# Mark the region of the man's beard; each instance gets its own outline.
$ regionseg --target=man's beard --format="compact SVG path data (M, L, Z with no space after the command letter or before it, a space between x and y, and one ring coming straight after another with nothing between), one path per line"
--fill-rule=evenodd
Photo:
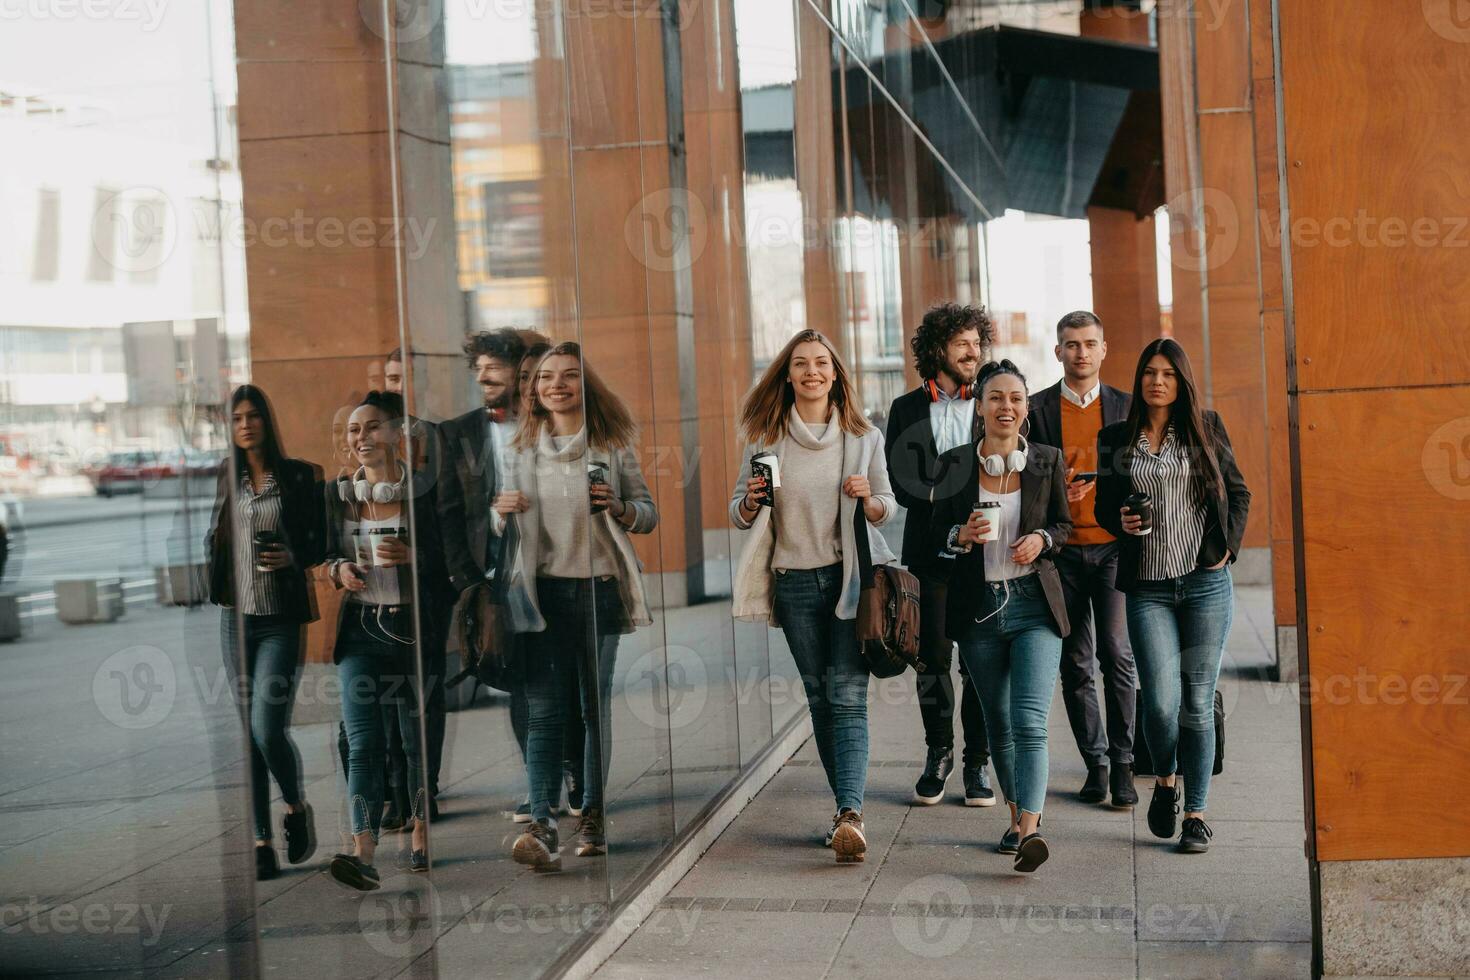
M512 391L507 387L501 387L492 394L482 389L483 408L487 410L498 409L510 409L512 400Z
M943 370L956 384L972 384L978 375L979 360L974 362L974 368L967 373L959 366L946 363Z

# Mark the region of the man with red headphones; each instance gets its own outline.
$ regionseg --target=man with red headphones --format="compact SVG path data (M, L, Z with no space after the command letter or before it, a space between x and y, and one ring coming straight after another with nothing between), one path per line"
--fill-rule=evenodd
M915 787L913 802L930 806L943 800L945 785L954 768L954 717L956 700L952 677L953 646L944 629L945 587L933 564L939 560L925 540L933 502L955 492L953 481L964 473L952 453L971 450L979 434L973 386L986 352L996 337L990 318L982 307L943 304L928 310L910 342L921 386L897 398L891 406L886 435L887 466L895 495L906 510L901 560L920 581L920 657L924 668L917 673L916 684L927 749L925 765ZM964 804L971 806L994 806L996 799L988 778L989 747L982 706L967 675L961 667Z

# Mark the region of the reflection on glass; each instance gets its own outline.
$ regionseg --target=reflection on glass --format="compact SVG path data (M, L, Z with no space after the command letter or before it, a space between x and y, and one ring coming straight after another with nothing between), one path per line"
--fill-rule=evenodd
M638 463L633 420L626 406L583 361L579 344L568 342L550 348L534 370L528 411L520 420L507 462L505 484L493 503L503 535L514 541L506 589L513 630L522 636L527 717L526 762L531 824L513 845L513 859L541 871L560 868L562 840L552 814L568 769L581 778L582 812L571 847L577 857L596 857L607 853L604 794L613 745L610 705L613 669L621 635L652 623L640 567L628 537L630 533L650 533L659 519ZM573 725L566 705L577 702L581 717ZM581 745L568 729L581 729Z
M297 866L313 856L316 845L314 818L305 800L299 751L288 730L299 678L305 625L317 617L305 571L319 562L323 546L322 509L317 495L320 479L313 465L285 456L268 399L260 388L243 384L230 396L231 465L222 469L206 545L209 599L221 608L222 655L250 745L251 812L254 827L256 878L267 881L279 875L279 862L273 842L270 783L277 785L285 810L282 825L288 862Z
M744 185L746 252L751 288L751 341L755 370L763 368L786 341L792 328L805 325L805 300L803 290L803 210L801 193L797 186L794 129L795 122L796 40L792 6L789 0L735 0L735 35L739 70L745 166Z

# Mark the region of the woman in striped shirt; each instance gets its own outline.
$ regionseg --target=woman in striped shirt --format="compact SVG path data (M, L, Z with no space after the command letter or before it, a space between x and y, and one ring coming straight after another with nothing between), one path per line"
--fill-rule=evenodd
M283 824L289 862L297 865L308 859L315 847L311 813L304 796L298 752L289 734L290 714L299 677L304 625L317 619L305 570L320 561L323 541L322 514L316 494L317 476L311 464L284 456L265 392L253 385L241 385L232 395L229 417L234 451L221 472L206 545L210 600L221 607L221 635L224 663L250 737L250 777L255 828L257 879L275 878L280 868L272 842L269 779L275 777L285 808Z
M1139 668L1143 732L1158 774L1148 816L1149 828L1158 838L1173 838L1179 806L1178 774L1185 779L1184 819L1178 849L1189 854L1206 852L1212 832L1203 819L1215 752L1213 698L1233 612L1233 588L1228 565L1238 557L1251 496L1236 465L1230 441L1218 413L1202 409L1187 355L1177 341L1163 337L1145 346L1137 365L1128 419L1100 430L1096 516L1100 524L1121 541L1116 587L1126 594L1129 633ZM1149 503L1126 506L1133 494L1147 494Z

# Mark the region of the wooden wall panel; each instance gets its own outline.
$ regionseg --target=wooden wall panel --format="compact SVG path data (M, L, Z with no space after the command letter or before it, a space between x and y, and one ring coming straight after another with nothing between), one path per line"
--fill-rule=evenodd
M1161 331L1158 293L1155 225L1152 217L1139 221L1132 212L1096 207L1088 207L1090 253L1092 257L1092 282L1093 310L1104 324L1109 353L1101 369L1102 381L1127 391L1131 389L1133 375L1139 353L1145 344L1159 336Z
M1205 112L1227 109L1243 109L1249 106L1249 85L1251 73L1247 0L1216 0L1208 4L1200 3L1193 4L1191 21L1196 35L1198 108Z
M1465 387L1307 393L1299 399L1304 548L1310 658L1318 855L1321 860L1404 858L1470 854L1470 691L1470 636L1461 628L1466 594L1470 592L1470 494L1450 499L1427 480L1423 452L1436 429L1467 412ZM1371 440L1371 454L1353 450Z
M1461 38L1440 35L1420 4L1376 4L1371 17L1351 17L1308 0L1281 0L1279 41L1288 201L1294 231L1290 240L1299 473L1302 506L1304 638L1309 655L1317 856L1333 861L1470 855L1470 824L1463 815L1470 798L1470 652L1462 622L1470 581L1470 494L1464 438L1470 394L1470 335L1463 326L1470 303L1470 250L1445 239L1454 215L1470 215L1470 165L1463 151L1465 118L1470 114L1470 57ZM1408 233L1417 219L1436 226L1440 239L1414 242ZM1326 221L1339 218L1341 234L1330 244L1320 236ZM1395 218L1404 238L1384 226Z
M1294 0L1280 5L1287 171L1292 214L1296 352L1302 389L1470 382L1470 332L1464 328L1470 306L1470 171L1466 162L1466 120L1470 118L1470 48L1435 32L1419 4L1375 5L1374 16L1347 16L1335 5ZM1336 220L1335 245L1313 232Z

